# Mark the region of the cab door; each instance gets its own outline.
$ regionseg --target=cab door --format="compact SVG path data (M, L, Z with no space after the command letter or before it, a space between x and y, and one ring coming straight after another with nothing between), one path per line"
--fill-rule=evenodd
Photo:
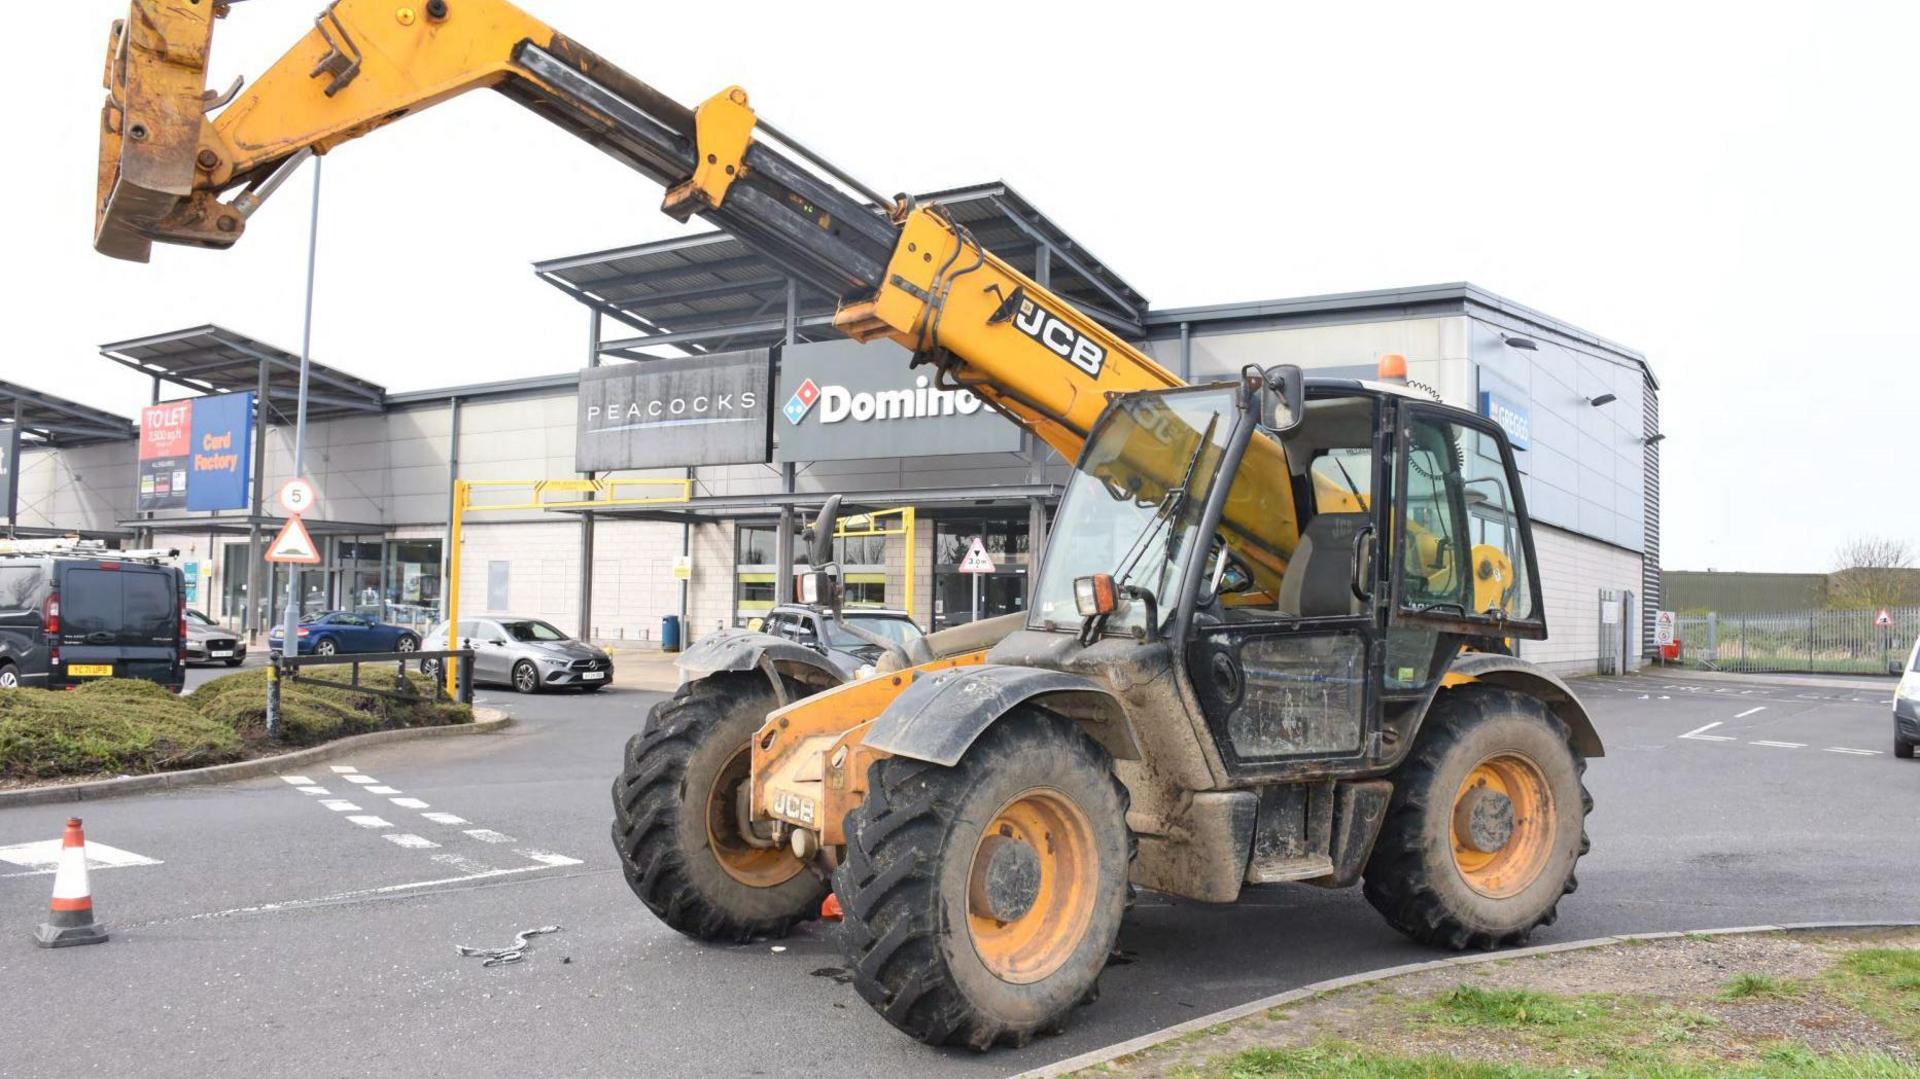
M1374 496L1384 486L1382 410L1379 398L1367 392L1310 396L1302 424L1280 439L1288 475L1256 475L1243 463L1228 499L1240 497L1240 484L1288 485L1299 531L1276 588L1255 584L1255 574L1244 574L1245 588L1230 570L1234 546L1256 541L1230 535L1210 553L1187 651L1189 676L1230 776L1236 779L1287 779L1291 775L1323 772L1328 761L1353 761L1368 754L1379 722L1383 623L1371 582L1377 579L1378 543L1385 521ZM1274 438L1263 430L1252 438Z
M1456 409L1401 401L1396 422L1395 489L1402 493L1394 508L1390 562L1392 604L1387 635L1386 680L1390 690L1419 693L1442 675L1460 646L1503 651L1521 639L1542 640L1547 632L1531 533L1511 446L1496 425Z

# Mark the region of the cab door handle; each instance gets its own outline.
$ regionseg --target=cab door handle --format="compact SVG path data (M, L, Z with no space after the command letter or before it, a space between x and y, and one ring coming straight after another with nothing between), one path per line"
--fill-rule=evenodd
M1355 535L1351 554L1350 577L1350 587L1354 597L1363 602L1372 602L1372 575L1374 526L1370 524L1362 527Z

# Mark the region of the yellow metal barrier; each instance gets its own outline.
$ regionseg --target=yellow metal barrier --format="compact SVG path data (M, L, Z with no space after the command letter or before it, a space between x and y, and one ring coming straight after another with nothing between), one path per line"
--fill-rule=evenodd
M485 481L454 480L449 539L450 544L447 619L450 647L456 647L461 581L463 519L468 512L500 512L593 509L684 503L691 500L694 480L684 478L600 479L564 479ZM474 503L474 491L522 489L530 493L528 501ZM621 493L636 487L672 488L674 493L636 496ZM441 673L451 694L457 691L454 669L450 663ZM552 498L548 495L571 495L580 497Z

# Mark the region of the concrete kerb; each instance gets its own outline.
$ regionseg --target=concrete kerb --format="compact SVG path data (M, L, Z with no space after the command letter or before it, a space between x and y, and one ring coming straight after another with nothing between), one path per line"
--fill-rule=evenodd
M1231 1023L1265 1011L1302 1002L1345 989L1431 971L1561 953L1591 950L1608 946L1692 937L1711 937L1761 933L1920 928L1920 921L1837 921L1616 935L1517 949L1463 955L1360 973L1318 982L1222 1010L1122 1042L1021 1073L1011 1079L1054 1079L1130 1056L1223 1023Z
M377 745L419 739L496 733L512 724L512 717L497 709L475 707L473 723L395 729L355 735L274 756L180 771L0 791L0 808L96 800L172 788L220 783L275 774L284 770L329 760Z

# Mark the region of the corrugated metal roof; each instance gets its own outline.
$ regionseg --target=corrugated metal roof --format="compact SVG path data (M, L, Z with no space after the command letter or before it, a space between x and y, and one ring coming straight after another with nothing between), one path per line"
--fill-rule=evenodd
M296 355L218 325L206 325L100 346L100 354L138 372L200 394L257 391L261 364L268 365L270 407L289 420L294 415L298 394L300 360ZM380 386L319 362L310 362L309 418L383 411L387 392Z
M137 427L132 419L8 382L0 381L0 420L10 419L18 408L22 438L29 443L64 446L124 440L137 436Z

